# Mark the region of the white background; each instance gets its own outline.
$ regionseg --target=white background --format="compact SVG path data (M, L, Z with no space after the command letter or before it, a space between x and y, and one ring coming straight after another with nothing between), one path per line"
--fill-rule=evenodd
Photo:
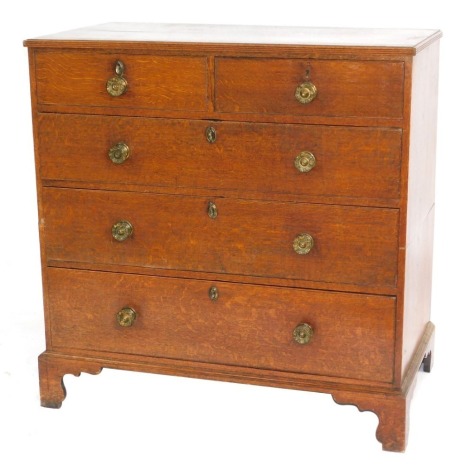
M249 0L218 1L80 1L74 2L45 0L29 2L9 0L1 5L0 56L0 209L0 468L5 470L30 468L67 469L178 469L183 468L220 469L351 468L360 469L461 468L459 425L462 419L458 346L461 334L460 275L461 180L461 52L460 17L450 5L458 4L454 0L426 1L295 1L253 2ZM39 407L36 357L44 348L36 207L27 59L22 39L108 21L125 21L367 27L442 28L444 35L441 45L434 266L433 309L432 318L438 328L435 368L431 374L420 373L411 411L411 430L406 454L383 453L374 435L378 419L371 413L359 413L354 406L337 406L328 395L118 371L105 370L99 375L66 376L68 397L59 411Z

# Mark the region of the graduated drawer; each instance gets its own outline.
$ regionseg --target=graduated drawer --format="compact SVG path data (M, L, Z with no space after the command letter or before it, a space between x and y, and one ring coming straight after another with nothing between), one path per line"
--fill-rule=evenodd
M298 59L217 58L215 71L216 81L215 93L217 110L221 112L254 113L296 115L401 118L403 114L404 62L381 61L324 60ZM299 86L308 83L314 84L318 93L311 102L302 104L295 96ZM298 90L304 94L303 87Z
M242 284L179 279L61 269L47 269L48 300L51 328L52 348L79 349L89 352L100 351L179 359L314 374L387 382L392 381L395 304L395 297L389 297L287 288L267 287ZM311 327L313 335L308 343L300 345L300 326L305 324ZM215 300L211 300L210 288L214 288Z
M44 188L42 222L45 228L46 254L48 262L63 261L197 271L330 282L380 287L395 287L396 278L398 242L398 210L332 205L269 202L221 198L193 197L108 191ZM128 221L133 228L132 234L122 241L117 241L112 231L114 226L118 238L119 222L125 227ZM305 251L308 245L304 234L309 234L315 244L307 254L299 254L294 250Z
M346 127L199 121L76 115L40 114L38 123L42 178L49 180L76 181L103 183L151 185L174 188L182 187L238 190L313 196L390 199L399 197L401 130L388 128ZM109 152L118 144L126 144L127 159L121 163L110 161ZM314 167L303 167L303 159L308 151L314 158ZM212 126L215 131L215 141L209 144L205 131Z
M161 56L123 53L119 54L91 52L36 51L36 66L37 100L38 104L101 107L113 107L144 108L164 110L205 110L207 106L207 61L205 57ZM119 96L111 96L107 89L108 81L115 78L120 78L127 82L126 92ZM117 75L115 68L118 60L124 63L124 71L121 77Z

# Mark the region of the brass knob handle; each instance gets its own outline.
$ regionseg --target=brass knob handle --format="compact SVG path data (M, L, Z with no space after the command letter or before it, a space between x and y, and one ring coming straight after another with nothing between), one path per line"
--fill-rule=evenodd
M308 324L306 323L302 323L298 325L297 325L293 331L293 337L294 341L300 344L308 344L311 340L313 336L314 332L313 328Z
M303 151L295 157L294 164L297 169L301 172L308 172L313 169L316 165L316 159L313 153L307 151Z
M306 233L301 233L303 234L300 234L296 237L295 238L293 242L293 248L296 253L299 254L303 255L308 254L313 247L314 245L314 240L312 236L310 234Z
M210 127L207 127L205 132L206 138L209 143L213 143L215 142L217 137L217 133L214 127L208 126Z
M317 94L317 88L312 82L308 81L301 84L296 88L295 97L300 103L305 104L312 102L316 98Z
M123 241L130 237L132 235L133 231L133 227L131 223L127 221L118 221L113 225L112 230L112 235L115 240L119 241Z
M108 155L111 161L116 164L120 164L127 160L130 154L130 150L128 145L127 144L123 142L119 142L109 149Z
M218 290L218 288L214 286L211 286L209 290L209 296L210 300L214 301L218 300L219 295Z
M218 215L218 210L216 204L212 202L209 202L208 205L208 216L213 219L215 219Z
M116 315L117 321L120 326L124 327L128 327L132 326L135 320L137 315L135 310L129 307L125 307L120 310Z
M109 95L115 97L123 95L126 91L128 87L128 82L123 76L125 68L123 61L118 60L115 65L115 70L116 76L109 79L106 84L106 89Z
M116 77L118 76L110 78L107 82L106 87L107 91L111 96L116 97L123 95L126 91L128 86L128 82L122 77Z

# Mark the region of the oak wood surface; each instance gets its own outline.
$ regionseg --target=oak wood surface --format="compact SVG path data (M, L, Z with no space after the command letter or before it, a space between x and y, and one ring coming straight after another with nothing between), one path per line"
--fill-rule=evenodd
M410 400L411 396L391 396L383 395L381 396L351 392L340 391L333 394L334 401L339 404L352 404L356 406L359 411L372 411L378 416L379 422L376 433L377 440L382 443L383 450L399 452L403 452L406 448L409 425L409 416Z
M359 295L225 283L90 272L49 268L48 275L53 347L66 348L67 344L77 349L146 355L317 374L350 377L360 379L388 382L392 379L393 331L395 302L393 297ZM315 331L310 344L301 345L293 340L293 330L299 323L309 323ZM138 313L132 327L120 327L116 320L116 313L128 305ZM210 300L208 292L211 286L217 287L219 296L216 301ZM346 350L349 354L338 354Z
M372 411L378 416L379 422L376 433L377 440L382 443L383 450L403 452L406 447L409 430L409 419L411 399L415 388L417 376L421 362L426 367L430 367L431 353L433 349L435 329L431 322L427 322L423 334L420 338L416 348L412 355L403 383L398 393L392 394L375 394L346 391L335 391L332 395L334 400L340 404L353 404L361 411ZM430 370L423 369L429 373Z
M348 206L331 206L296 204L216 198L211 201L204 198L106 191L45 188L43 192L43 222L46 234L47 261L73 261L187 270L311 280L349 284L394 287L396 280L398 211L391 209L379 209ZM134 228L133 236L123 242L115 241L111 233L112 225L121 220L128 220ZM301 233L309 233L314 239L314 247L306 256L294 253L293 240ZM207 215L208 202L216 203L218 214L215 220Z
M205 57L172 57L145 55L132 56L127 54L48 51L36 52L37 99L39 104L54 104L59 103L74 106L85 105L93 107L99 106L120 107L136 107L156 109L187 110L207 110L207 62ZM109 79L115 76L115 62L121 59L125 66L124 78L129 82L127 90L122 96L112 97L107 93L106 84Z
M199 111L192 109L183 110L157 109L145 107L112 106L112 103L102 106L80 105L78 106L60 103L50 104L37 103L37 112L42 113L78 114L113 116L146 117L196 120L200 119L239 122L249 122L291 124L326 125L333 126L401 128L404 123L403 118L391 118L364 116L360 117L352 116L275 114L262 114L227 112L221 112L210 110L210 102L206 111Z
M374 117L401 118L403 109L403 62L367 61L267 59L217 58L215 68L216 83L215 90L216 107L218 111L227 112L278 114ZM295 92L298 86L307 81L313 82L317 89L317 95L311 103L301 104L295 99Z
M43 113L39 115L39 135L42 179L50 180L102 183L152 185L162 188L205 188L215 190L238 190L244 193L257 192L268 198L272 193L291 194L295 196L331 197L350 204L357 198L382 199L397 199L399 195L401 133L398 129L323 126L283 125L194 120L175 120L67 115ZM123 164L115 165L108 157L108 150L118 142L124 142L130 147L130 156ZM316 157L316 167L308 173L301 173L294 165L295 157L303 151L311 151ZM218 136L212 145L206 140L205 129L212 125Z
M373 285L369 285L347 284L339 282L324 282L317 280L310 280L292 279L287 277L266 277L250 275L236 274L225 272L219 273L200 271L195 271L176 269L168 269L143 266L102 263L74 261L54 260L49 260L47 264L50 267L59 267L73 269L79 269L109 272L117 272L131 274L151 275L163 277L174 277L188 279L196 279L216 281L246 283L273 286L328 290L342 292L360 293L395 296L401 292L396 286L392 287Z
M31 47L63 47L71 45L83 48L105 45L114 48L129 44L143 48L159 43L165 48L172 44L180 44L183 48L190 44L199 44L203 49L209 44L220 46L234 44L241 46L270 45L274 49L279 45L293 45L299 48L303 46L315 46L314 50L338 52L346 48L360 50L363 54L373 52L380 54L400 53L413 55L420 50L441 37L441 32L436 30L361 28L323 28L301 27L267 26L176 24L132 23L107 23L59 33L25 41L25 45Z
M436 99L438 31L337 30L334 42L333 30L269 29L132 25L115 24L28 41L30 63L47 345L39 360L42 405L57 408L64 398L63 374L84 372L97 373L102 367L155 372L332 393L337 402L350 403L379 415L378 437L387 451L405 449L410 398L420 362L429 371L434 354L434 326L429 323ZM104 89L118 59L124 60L129 88L124 96L112 99ZM128 162L116 168L107 157L108 147L125 138L133 150ZM305 348L292 342L293 325L306 320L315 326L315 340ZM299 147L315 153L319 164L308 174L298 174L292 164ZM295 86L308 79L316 84L319 94L310 105L301 105L294 99ZM130 302L140 314L133 328L123 329L115 323L115 312ZM313 234L316 243L309 255L297 255L291 247L295 235L305 232ZM112 223L129 219L135 227L134 236L122 243L112 240ZM213 145L204 140L204 126L214 125L219 137ZM213 302L206 296L210 285L219 287L219 301ZM213 220L207 216L207 203L215 202L219 216ZM228 37L229 43L216 43L219 37ZM312 351L310 361L303 353Z
M412 101L410 119L409 171L406 210L406 278L404 290L402 355L401 372L404 374L418 345L419 341L430 318L432 278L433 232L435 209L435 168L438 77L439 43L435 43L413 59L412 78Z
M310 195L287 193L265 193L253 191L245 191L241 189L209 189L205 188L156 186L139 184L128 184L100 182L61 180L51 180L47 179L42 181L43 187L70 188L95 190L120 191L150 193L156 193L189 196L198 196L213 199L217 197L224 197L234 199L263 200L293 203L307 203L329 205L345 205L362 206L378 208L391 208L398 209L401 207L399 198L375 199L360 197L345 197L339 198L334 195Z
M45 352L39 356L38 365L39 365L40 387L41 406L49 408L60 408L67 394L63 379L64 375L71 373L76 376L80 376L81 372L96 374L101 373L102 367L97 364L88 361L84 363L78 360L68 361L61 361L49 356Z
M51 333L48 312L48 304L46 272L47 267L45 262L46 256L46 247L44 226L40 222L40 218L42 214L42 183L40 167L39 139L38 124L37 101L37 87L35 69L35 52L32 48L28 50L29 69L31 104L31 112L32 122L35 163L35 176L37 195L38 231L40 247L41 272L43 299L43 306L45 333L45 338L46 348L51 347Z
M332 394L335 401L339 403L356 405L359 409L372 411L379 416L377 435L385 450L403 451L406 443L407 432L409 428L409 403L417 378L418 366L432 348L434 340L434 325L429 322L410 363L417 366L408 369L406 379L401 388L391 388L383 384L370 385L366 383L355 383L351 378L348 383L341 378L332 378L303 374L200 362L113 353L98 352L92 355L89 351L81 351L84 355L79 355L78 351L72 352L46 351L39 357L40 371L41 399L44 406L58 408L66 395L62 379L65 374L70 373L78 375L80 371L96 374L104 367L123 370L136 370L140 371L227 381L314 391ZM402 407L404 398L408 402Z

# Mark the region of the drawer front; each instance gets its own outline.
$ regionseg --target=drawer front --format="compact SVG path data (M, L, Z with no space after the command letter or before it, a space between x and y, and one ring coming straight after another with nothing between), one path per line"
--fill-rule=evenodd
M398 210L345 206L292 203L281 203L221 198L210 200L206 198L106 191L45 188L43 192L43 221L45 228L47 261L69 261L236 274L352 284L394 287L397 264ZM115 241L111 228L119 221L129 221L134 231L125 241ZM310 234L315 244L307 254L298 254L295 250L305 252L311 243L303 234Z
M54 105L144 108L167 110L205 110L207 106L207 63L205 57L184 57L118 54L109 53L48 51L36 53L37 100L39 104ZM111 96L107 90L107 81L117 76L114 66L119 59L124 63L124 71L121 77L127 82L126 92L119 96Z
M56 268L48 270L49 306L53 348L76 349L123 353L198 361L387 382L392 380L395 302L394 297L388 297L223 283L110 273L89 272ZM307 344L299 344L294 339L294 329L303 323L312 326L313 335ZM127 306L137 312L132 326L119 326L117 313ZM215 287L219 297L215 300L210 300L210 287ZM122 322L130 318L124 311Z
M252 59L218 58L216 62L216 107L219 112L254 113L296 115L401 118L403 114L403 98L404 66L402 62L376 61L313 60L305 59ZM305 83L312 83L316 87L317 95L311 102L302 104L295 98L297 87Z
M39 132L41 163L41 174L44 179L151 185L175 188L182 187L238 190L313 196L390 199L399 197L401 131L397 129L218 122L48 114L39 116ZM110 161L109 152L121 142L128 147L127 159L122 163ZM206 138L206 130L209 126L216 130L216 140L210 144Z

